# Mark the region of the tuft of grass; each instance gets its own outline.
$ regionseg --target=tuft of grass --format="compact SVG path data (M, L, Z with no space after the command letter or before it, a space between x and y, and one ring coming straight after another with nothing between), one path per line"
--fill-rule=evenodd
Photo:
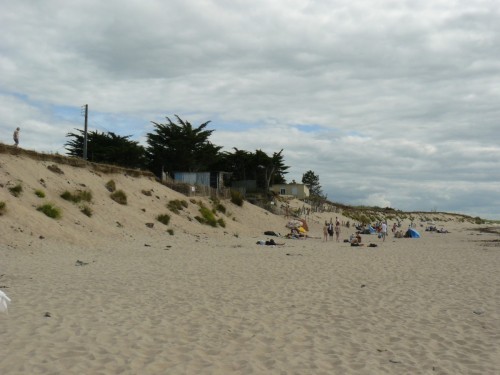
M85 204L80 207L80 211L84 214L89 217L91 217L93 213L92 209L87 205L86 206Z
M223 218L219 218L217 221L218 225L224 228L226 227L226 224Z
M37 207L37 211L39 211L43 213L47 216L54 219L57 219L61 217L61 210L50 203L45 204Z
M6 203L2 201L0 201L0 216L1 216L5 213L6 209Z
M46 196L44 191L40 189L38 189L34 191L34 193L37 197L41 198L45 198L45 196Z
M110 192L112 193L116 191L116 184L114 180L109 180L105 185L106 189Z
M165 225L168 225L170 221L170 216L167 214L161 214L156 217L156 220L160 222Z
M127 198L126 193L121 190L117 190L110 194L111 199L120 204L125 205L127 204Z
M47 166L47 170L48 169L54 173L59 174L64 174L64 172L55 164Z
M19 197L21 194L23 190L21 183L18 183L18 184L12 187L7 188L14 197Z
M72 193L68 191L64 191L60 196L62 198L66 200L70 201L74 203L80 203L78 202L83 201L90 202L92 199L92 195L91 191L77 191L73 193Z
M204 206L200 207L199 212L201 213L201 217L196 215L195 219L199 221L200 223L212 226L212 227L216 227L217 225L217 220L212 210Z
M152 191L150 190L141 190L141 193L146 196L152 196Z
M167 208L171 211L176 214L180 214L178 213L189 206L188 205L187 201L183 200L175 199L177 200L170 200L167 205Z
M231 202L241 207L242 206L244 201L243 196L239 191L235 190L231 190Z
M223 213L224 215L226 212L226 207L220 203L217 203L215 207L215 209L219 212Z
M174 235L174 230L172 229L167 229L167 231L169 234L170 235Z

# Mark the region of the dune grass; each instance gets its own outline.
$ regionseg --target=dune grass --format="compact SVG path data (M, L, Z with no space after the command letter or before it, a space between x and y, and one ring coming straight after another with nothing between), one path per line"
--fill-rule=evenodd
M178 199L174 200L170 200L167 204L167 208L172 212L176 214L179 214L179 212L188 207L188 202L185 200L181 200Z
M38 189L34 191L34 193L37 197L41 198L45 198L45 192L43 190L39 189Z
M15 197L19 197L21 194L23 190L22 184L20 183L19 183L12 187L10 187L8 188L9 192Z
M112 193L116 191L116 184L114 180L109 180L105 185L106 189L110 192Z
M92 200L92 192L87 190L85 191L76 191L72 193L68 191L64 191L60 196L62 198L66 200L70 201L74 203L78 203L82 201L89 202L93 201Z
M121 190L117 190L110 194L110 198L116 202L122 205L127 205L127 196L125 192Z
M93 215L93 212L91 208L87 205L83 204L80 208L80 211L87 216L90 217Z
M161 214L156 217L156 220L160 222L165 225L168 225L170 221L170 216L167 214Z
M37 211L39 211L43 213L47 216L54 219L57 219L61 217L61 210L55 206L51 203L47 203L45 204L37 207Z

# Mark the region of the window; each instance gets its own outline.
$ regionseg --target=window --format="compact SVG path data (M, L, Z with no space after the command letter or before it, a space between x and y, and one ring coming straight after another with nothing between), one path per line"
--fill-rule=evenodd
M286 189L284 188L280 188L280 195L285 195L286 193Z

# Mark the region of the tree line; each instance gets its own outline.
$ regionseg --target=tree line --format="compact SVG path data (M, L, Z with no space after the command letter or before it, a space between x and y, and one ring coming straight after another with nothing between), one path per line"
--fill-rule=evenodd
M89 161L117 165L129 168L137 168L149 170L161 178L163 171L173 177L173 172L193 172L222 171L230 173L229 186L232 181L245 180L256 180L258 187L267 191L272 184L286 183L285 176L288 172L289 166L285 165L283 151L274 152L270 155L259 149L254 151L241 150L233 147L232 151L222 151L223 147L213 144L209 139L214 131L207 129L210 120L196 127L176 115L176 123L166 116L166 123L153 122L154 130L146 135L146 146L142 146L136 141L130 139L131 135L121 136L111 132L91 131L87 133L87 157ZM65 145L68 155L76 157L83 157L84 131L76 128L76 133L67 133L69 139ZM303 176L302 182L309 185L312 193L318 193L322 194L318 176L312 171L308 171Z

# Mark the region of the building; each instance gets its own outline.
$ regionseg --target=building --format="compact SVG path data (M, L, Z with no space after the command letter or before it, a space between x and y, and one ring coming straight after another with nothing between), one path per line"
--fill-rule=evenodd
M304 199L310 196L309 188L304 184L292 183L287 184L278 184L270 186L270 190L282 196L288 196L293 197L299 199Z

